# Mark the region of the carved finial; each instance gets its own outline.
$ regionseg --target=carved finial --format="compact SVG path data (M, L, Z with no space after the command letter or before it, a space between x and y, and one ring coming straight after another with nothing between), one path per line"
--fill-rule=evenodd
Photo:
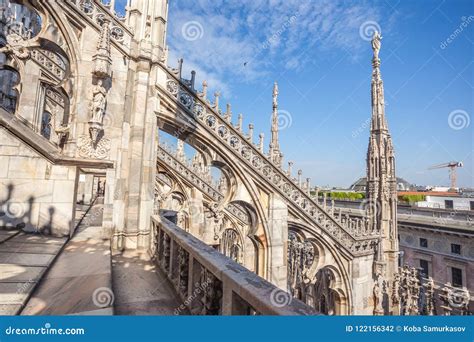
M278 107L278 96L279 92L278 90L278 86L277 82L274 83L273 92L273 107L274 109Z
M227 104L226 109L226 120L229 122L231 122L232 118L231 105L229 104Z
M260 133L259 136L259 150L262 154L264 151L264 133Z
M168 46L166 45L164 49L163 53L161 57L161 62L166 65L167 65L168 60L169 50Z
M300 170L298 170L298 184L301 188L302 184L302 176L303 172L300 168Z
M288 177L291 177L292 171L292 167L294 163L291 161L289 161L288 164L288 169L287 173Z
M281 167L282 159L282 154L280 151L279 141L278 134L279 129L278 110L278 94L279 94L277 82L275 82L273 89L273 108L271 125L271 137L269 153L270 160L279 167Z
M240 132L242 132L243 122L243 114L239 114L238 119L238 127L237 127Z
M202 84L202 95L205 100L207 97L207 89L208 85L206 80L204 80Z
M180 160L182 163L185 159L184 144L184 141L180 139L178 139L177 144L176 156L178 160Z
M249 132L248 139L251 143L253 140L254 126L251 122L248 127L249 127Z
M182 69L184 60L185 59L181 58L179 59L178 60L178 76L180 80L182 76Z
M306 186L307 194L310 195L311 181L311 179L310 178L306 178Z
M214 106L217 112L219 111L219 100L220 94L217 90L214 94L215 98Z
M196 71L192 70L191 73L191 88L194 92L195 88L195 81Z
M95 67L93 72L96 77L102 78L106 78L111 76L111 67L112 63L111 54L110 28L110 23L108 19L104 19L97 47L97 52L94 56L93 59L95 63Z

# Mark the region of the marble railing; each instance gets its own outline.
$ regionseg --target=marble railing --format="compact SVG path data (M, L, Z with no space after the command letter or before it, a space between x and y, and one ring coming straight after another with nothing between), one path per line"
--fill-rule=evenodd
M97 0L71 0L69 1L65 1L64 3L84 14L94 25L101 27L106 19L110 22L110 35L113 41L124 46L130 47L133 34L130 29L124 23L126 18L120 16L108 6Z
M224 199L224 195L220 193L217 189L204 180L198 173L183 162L178 160L176 156L170 151L158 145L157 157L169 167L204 193L215 202L220 202ZM247 214L239 207L229 202L225 207L226 211L245 223L249 225L250 220Z
M370 232L365 227L361 229L355 225L345 225L327 212L301 187L292 180L286 172L276 165L250 141L240 130L233 126L228 116L222 116L216 105L212 106L202 93L197 92L188 83L179 78L179 70L170 69L163 64L163 69L167 74L166 90L157 84L157 87L176 100L179 104L190 116L191 120L198 122L214 136L216 140L229 148L236 157L253 170L270 186L288 200L292 207L309 219L345 248L349 252L354 255L365 255L374 253L379 233L375 232Z
M191 235L161 216L152 216L152 235L154 243L151 252L156 262L169 279L183 303L183 304L175 309L175 315L189 311L196 315L314 315L318 314L315 310L302 302L292 298L290 294L280 289Z

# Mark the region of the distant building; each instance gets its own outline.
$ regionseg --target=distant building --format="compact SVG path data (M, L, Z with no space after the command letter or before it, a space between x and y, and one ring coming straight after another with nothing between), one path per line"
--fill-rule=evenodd
M354 191L361 192L365 192L366 190L367 185L367 181L366 177L364 177L359 179L354 183L350 186L349 190ZM413 185L409 183L405 180L401 178L397 177L397 190L400 191L409 191L415 189L414 185Z
M425 201L416 202L415 206L419 207L430 208L444 209L463 210L474 210L474 198L457 196L453 195L427 195Z

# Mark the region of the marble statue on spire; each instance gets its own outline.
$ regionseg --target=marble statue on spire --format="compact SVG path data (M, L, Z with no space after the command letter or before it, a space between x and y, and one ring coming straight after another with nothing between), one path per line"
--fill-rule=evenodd
M374 59L378 60L379 58L379 54L381 46L381 41L382 37L380 35L378 31L375 31L372 40L372 46L374 54Z

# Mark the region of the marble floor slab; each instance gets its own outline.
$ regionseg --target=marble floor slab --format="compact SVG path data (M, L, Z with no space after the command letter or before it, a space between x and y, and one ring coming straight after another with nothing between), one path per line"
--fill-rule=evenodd
M7 239L0 239L0 315L13 315L18 314L29 298L39 281L53 261L67 240L65 239L52 238L40 235L29 235L19 231L7 230L0 229L0 237L10 237Z
M34 243L28 242L30 243L20 242L13 242L7 241L2 244L1 251L4 252L18 252L20 251L25 253L42 254L50 254L55 255L59 252L63 245L57 244L50 244Z
M0 263L9 264L13 264L23 266L47 266L51 263L54 258L54 255L42 254L35 254L18 252L14 253L8 252L0 252Z
M102 239L101 235L102 231L101 227L91 226L90 222L101 221L101 206L95 206L87 213L93 216L94 220L85 218L78 227L75 235L66 245L48 272L35 290L22 312L21 315L80 315L88 313L95 315L113 314L114 294L112 290L112 277L110 247L110 241Z
M119 255L113 255L113 281L115 297L115 313L118 315L174 315L178 312L180 314L188 314L187 310L182 312L178 309L181 303L174 289L160 269L154 265L152 261L142 260L139 255L134 255L128 252L127 256Z
M10 242L31 243L39 243L49 245L49 244L58 245L64 245L64 243L68 240L65 238L58 238L40 235L32 234L32 235L24 233L21 233L8 240Z
M47 267L30 267L20 266L12 264L0 264L0 282L4 283L9 282L37 282L44 273Z
M20 231L14 230L12 230L0 229L0 243L1 243L8 240L12 238L16 235L20 234Z

